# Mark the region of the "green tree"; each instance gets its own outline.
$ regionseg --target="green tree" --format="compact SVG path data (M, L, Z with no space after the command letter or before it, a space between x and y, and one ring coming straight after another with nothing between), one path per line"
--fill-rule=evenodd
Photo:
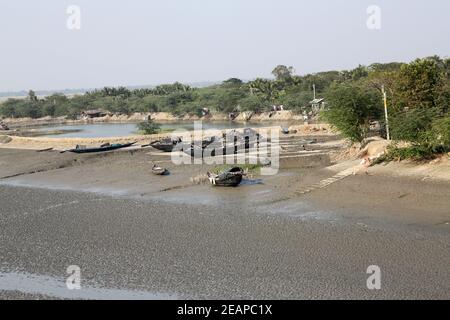
M371 121L380 118L382 111L382 102L381 97L377 91L361 83L345 83L341 84L336 84L332 85L327 95L327 100L329 109L322 113L322 117L329 122L332 126L336 128L345 136L354 142L361 141L368 136Z
M17 108L20 102L18 99L7 99L5 102L0 105L0 113L3 117L14 118L19 116Z
M294 72L294 68L292 66L288 67L284 65L278 65L272 70L272 74L274 75L277 80L286 80L292 77L292 76Z
M239 101L239 105L241 106L241 110L244 111L248 111L259 112L263 111L269 107L270 107L270 104L269 104L265 101L261 99L257 96L255 95L251 95L253 96L248 96Z
M277 81L273 81L265 79L258 78L248 84L252 95L254 94L258 95L262 99L270 103L274 103L279 96L282 87L282 83Z
M392 135L394 139L398 139L410 141L420 144L422 143L427 144L428 133L438 119L448 117L448 87L445 82L446 77L444 64L437 61L437 58L427 58L425 59L418 59L409 64L405 64L401 68L394 86L391 119Z
M282 99L281 103L291 110L298 112L305 110L309 110L310 108L309 102L311 101L312 97L311 92L309 91L300 91L302 92L293 93L289 93L284 97Z
M33 90L29 90L28 95L28 100L35 102L38 100L38 99L34 91Z
M238 87L242 85L243 83L243 81L237 78L230 78L224 81L223 81L222 85L226 87Z
M396 90L396 109L399 110L419 108L443 108L442 102L442 97L444 85L445 74L443 69L439 67L435 60L431 59L418 59L411 63L403 65L400 70Z
M431 128L427 134L426 139L428 144L434 149L438 151L447 151L450 147L450 117L448 116L433 121Z

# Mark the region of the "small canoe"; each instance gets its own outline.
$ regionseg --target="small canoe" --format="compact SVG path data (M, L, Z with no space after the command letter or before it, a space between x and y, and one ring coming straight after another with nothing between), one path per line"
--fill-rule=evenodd
M156 165L155 164L152 168L152 173L156 175L168 175L169 173L169 171L165 168L160 167Z
M210 183L215 186L231 187L235 187L239 185L241 182L243 178L244 173L242 169L238 167L234 167L219 174L215 174L210 172L207 173Z
M88 148L81 146L77 145L74 149L67 150L68 152L79 153L89 153L102 152L115 150L124 148L129 147L137 143L138 142L131 142L133 143L119 144L105 144L99 147L94 147Z

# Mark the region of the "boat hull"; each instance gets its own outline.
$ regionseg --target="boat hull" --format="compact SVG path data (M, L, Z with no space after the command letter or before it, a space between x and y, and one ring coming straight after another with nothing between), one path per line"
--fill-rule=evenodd
M158 150L165 152L172 152L176 145L177 144L165 144L153 143L155 144L150 144L150 146Z
M236 167L229 170L216 175L208 172L208 177L210 182L213 186L228 187L235 187L239 185L242 181L244 173L243 173L242 169Z
M90 148L81 149L74 148L76 149L67 150L70 152L79 154L86 153L93 153L111 151L116 150L124 148L129 147L135 144L137 142L133 142L133 143L122 144L118 145L112 145L104 147Z

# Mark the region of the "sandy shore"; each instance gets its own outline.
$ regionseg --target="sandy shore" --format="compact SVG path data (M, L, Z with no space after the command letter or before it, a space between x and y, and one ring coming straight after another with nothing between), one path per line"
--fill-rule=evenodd
M0 280L0 298L45 298L57 294L67 266L75 264L81 267L86 285L106 293L118 288L125 295L144 291L146 296L166 296L182 298L283 298L291 299L332 298L378 299L450 298L449 248L450 238L450 183L440 174L448 169L448 162L423 165L422 169L403 163L397 163L369 168L369 175L360 170L324 187L319 183L359 164L358 160L343 161L330 167L305 165L289 169L282 169L274 176L251 176L238 188L226 189L214 188L207 184L193 184L189 178L203 174L212 167L205 165L173 165L168 155L151 148L144 148L92 155L0 148L0 188L1 194L0 223L5 231L0 235L3 249L0 253L2 264L0 271L9 275L13 286L26 278L37 285L32 289L4 290ZM379 265L383 272L383 286L381 291L369 291L366 286L366 268L373 264ZM172 173L166 177L153 176L150 171L151 162L167 167ZM39 281L44 276L57 287L44 288ZM87 291L78 298L100 298ZM312 190L304 195L297 192L304 189Z
M30 118L6 118L2 120L11 128L17 128L42 125L73 124L98 123L121 123L146 121L149 117L157 122L192 121L200 120L207 121L230 121L228 115L223 113L215 113L202 117L192 115L176 116L167 112L155 112L153 113L136 113L128 115L120 114L107 115L107 116L89 119L69 119L65 116L59 117L46 117L34 119ZM233 120L236 122L244 122L253 121L257 122L280 121L296 121L303 122L303 117L288 110L278 111L258 113L242 112Z

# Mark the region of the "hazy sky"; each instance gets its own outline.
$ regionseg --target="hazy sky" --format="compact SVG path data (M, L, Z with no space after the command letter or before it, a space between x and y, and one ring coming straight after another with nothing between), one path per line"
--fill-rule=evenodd
M0 0L0 91L36 89L88 88L109 85L144 85L178 81L187 82L221 80L231 77L250 79L257 77L270 77L271 70L278 64L292 65L299 74L335 69L344 69L375 62L406 61L434 54L445 56L450 55L450 0L444 0L256 0L116 0L38 0ZM365 11L373 3L381 8L381 30L369 30L365 24L369 16ZM65 24L69 16L66 12L68 5L78 5L81 10L81 30L69 30Z

